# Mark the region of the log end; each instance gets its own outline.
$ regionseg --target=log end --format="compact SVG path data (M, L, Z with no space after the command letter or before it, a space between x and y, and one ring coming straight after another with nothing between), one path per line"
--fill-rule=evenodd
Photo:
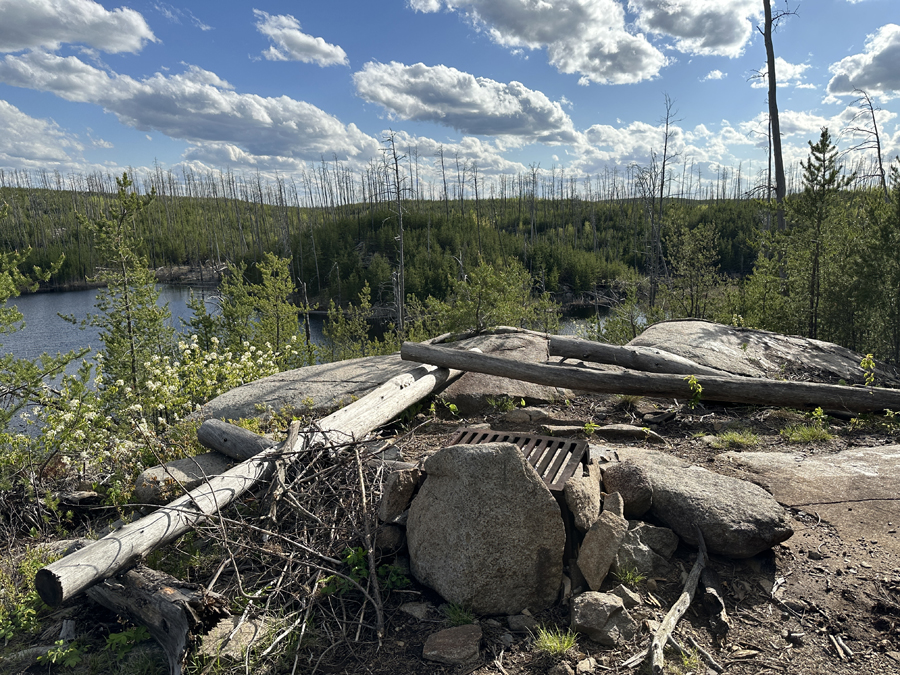
M36 574L34 583L37 591L41 599L49 606L55 608L62 604L64 598L64 594L60 578L51 570L46 567L39 570Z

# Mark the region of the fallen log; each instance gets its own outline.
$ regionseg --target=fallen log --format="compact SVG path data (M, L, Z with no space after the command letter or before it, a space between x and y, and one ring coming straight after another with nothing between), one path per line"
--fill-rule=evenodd
M494 356L442 347L406 342L401 349L401 358L408 360L570 389L611 394L633 394L690 401L694 393L688 379L680 375L649 373L630 371L610 373L587 368L550 364L526 363ZM761 378L702 376L695 379L701 385L700 400L782 407L835 409L858 413L900 410L900 390L771 380Z
M236 461L244 461L276 445L273 441L250 431L218 419L210 419L203 422L197 430L198 441L205 447L215 450Z
M207 591L198 585L180 581L164 573L140 565L113 579L109 579L87 590L88 597L119 615L127 618L136 624L145 626L164 651L168 661L170 675L179 675L190 644L191 636L204 632L221 618L230 614L227 601L223 596Z
M637 371L689 375L709 375L725 377L733 377L731 373L699 364L687 358L655 348L638 346L634 347L612 345L576 338L552 335L549 339L548 347L550 356L558 356L566 358L576 358L585 361L618 366Z
M328 446L334 448L359 440L376 428L388 422L409 406L438 391L459 377L462 373L432 366L424 366L393 378L368 394L303 431L293 447L278 447L267 450L239 464L158 510L105 536L90 545L39 570L35 578L35 586L42 600L51 607L56 607L95 584L116 574L133 565L153 550L177 538L261 482L271 478L278 456L293 462L292 453L306 444Z

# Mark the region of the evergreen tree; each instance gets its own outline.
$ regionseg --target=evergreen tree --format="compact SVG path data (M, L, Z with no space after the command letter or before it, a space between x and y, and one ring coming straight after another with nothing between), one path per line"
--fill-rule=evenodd
M106 386L121 380L137 397L141 397L147 378L148 363L153 355L166 354L172 350L174 331L168 324L170 314L167 306L160 306L155 276L149 269L147 260L139 251L140 241L135 233L135 219L149 206L154 194L142 196L131 190L132 182L126 172L116 178L117 198L113 209L104 217L89 219L81 213L76 214L79 222L94 235L95 245L106 266L100 269L93 279L105 285L98 294L97 307L99 313L89 317L90 324L100 329L100 338L104 346L101 367Z

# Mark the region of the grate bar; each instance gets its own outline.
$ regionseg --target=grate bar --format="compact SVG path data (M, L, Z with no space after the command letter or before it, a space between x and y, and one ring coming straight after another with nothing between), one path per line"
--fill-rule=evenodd
M573 476L578 468L585 462L588 445L586 441L528 434L514 434L489 430L462 428L457 430L449 445L466 444L478 444L498 442L509 442L517 445L530 465L535 469L552 492L561 492L567 480Z

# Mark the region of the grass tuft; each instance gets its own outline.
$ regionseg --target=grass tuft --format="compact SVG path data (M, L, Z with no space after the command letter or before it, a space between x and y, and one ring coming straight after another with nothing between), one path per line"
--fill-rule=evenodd
M832 434L819 424L794 424L788 426L781 430L780 435L787 441L791 443L810 443L827 441L832 439Z
M636 568L630 567L623 567L613 572L613 576L621 583L630 588L637 588L646 578L646 576L640 573Z
M756 445L760 442L758 436L749 430L728 430L717 435L715 447L720 448L736 448L751 447Z
M454 627L473 623L475 619L474 614L470 609L462 605L454 603L447 603L443 608L443 612L450 625Z
M570 627L564 630L558 627L549 628L541 625L538 629L534 642L534 647L539 651L545 652L553 656L559 657L563 656L576 645L577 635Z

